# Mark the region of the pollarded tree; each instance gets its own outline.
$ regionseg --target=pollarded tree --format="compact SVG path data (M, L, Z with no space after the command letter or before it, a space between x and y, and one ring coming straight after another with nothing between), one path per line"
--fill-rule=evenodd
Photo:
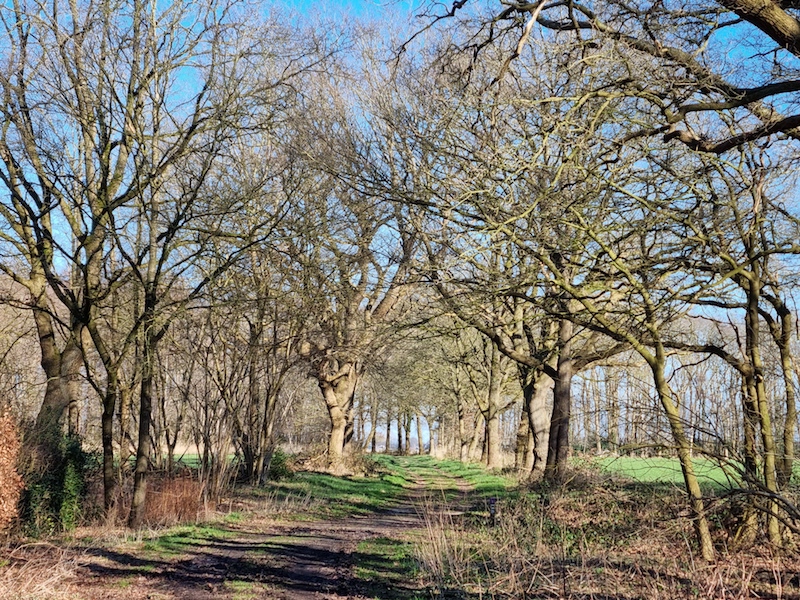
M360 88L354 74L341 69L316 78L311 88L314 106L303 106L294 119L299 124L294 147L295 165L306 165L298 173L294 195L296 215L287 225L285 253L295 260L284 280L295 291L299 312L307 318L301 353L309 362L311 376L317 380L331 421L328 455L332 466L339 463L351 440L353 401L357 386L369 363L370 357L388 343L388 335L399 322L408 305L416 247L415 237L410 231L403 205L389 202L391 192L377 193L365 189L356 175L388 161L386 155L372 146L370 129L363 116L365 104L354 92L368 93Z
M388 341L386 335L404 309L413 242L406 232L397 230L395 209L390 205L376 205L373 201L356 198L347 190L326 190L321 198L307 198L303 203L306 213L304 228L289 244L289 252L300 272L290 278L297 286L299 310L307 319L301 353L311 364L311 374L318 382L331 422L331 433L328 447L329 459L334 465L340 461L351 436L353 400L358 383L369 363L371 355L379 351Z

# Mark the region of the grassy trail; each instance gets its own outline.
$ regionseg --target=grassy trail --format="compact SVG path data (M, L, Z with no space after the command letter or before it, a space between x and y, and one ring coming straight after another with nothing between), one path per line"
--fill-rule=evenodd
M503 492L510 482L488 474L479 467L421 457L378 456L378 472L368 477L336 477L321 473L298 473L294 478L263 488L244 488L227 504L233 510L210 523L176 528L139 539L118 540L109 544L87 539L76 552L81 555L71 577L63 583L64 598L79 600L124 600L146 598L157 600L337 599L419 600L431 596L420 579L415 547L423 537L425 523L420 513L423 507L446 504L483 506L485 496Z

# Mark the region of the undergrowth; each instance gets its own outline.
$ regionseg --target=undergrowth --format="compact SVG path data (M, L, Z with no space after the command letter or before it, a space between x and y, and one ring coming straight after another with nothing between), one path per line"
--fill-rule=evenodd
M726 552L722 526L716 532L722 558L711 566L693 556L691 522L686 518L685 495L675 486L636 483L590 470L576 472L566 485L559 487L532 486L511 491L498 499L495 527L485 512L465 512L431 502L422 509L427 531L423 542L417 546L417 556L429 587L442 598L586 598L668 600L675 598L709 599L725 598L733 600L755 597L800 598L800 559L788 550L779 555L760 548Z

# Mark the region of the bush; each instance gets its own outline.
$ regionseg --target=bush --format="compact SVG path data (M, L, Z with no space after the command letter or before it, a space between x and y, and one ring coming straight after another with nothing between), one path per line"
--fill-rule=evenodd
M24 487L23 481L16 468L20 445L19 437L14 420L8 415L2 415L0 419L0 532L4 532L18 515L18 508L20 497Z
M188 474L183 475L159 477L155 474L151 474L148 484L148 492L145 507L144 521L147 525L156 526L169 526L187 523L193 523L197 521L201 506L202 484Z
M285 479L291 479L294 475L294 471L291 465L292 461L291 456L279 449L276 449L273 454L269 465L268 476L269 479L275 481Z
M23 497L23 516L28 533L35 536L52 534L61 531L74 529L82 520L82 504L87 488L87 477L89 472L96 469L98 462L94 456L84 451L79 437L64 435L56 446L49 468L42 472L27 473L26 477L28 484Z

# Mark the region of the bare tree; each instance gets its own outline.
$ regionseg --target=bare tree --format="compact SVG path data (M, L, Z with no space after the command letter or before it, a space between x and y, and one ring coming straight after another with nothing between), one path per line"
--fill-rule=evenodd
M699 151L721 154L752 141L784 138L797 139L800 120L796 98L800 83L794 75L794 64L800 53L800 25L795 6L775 0L711 1L689 4L681 0L665 2L647 2L635 5L613 0L609 2L554 3L540 2L504 2L495 7L478 6L475 2L452 2L449 7L431 4L428 11L429 21L423 31L434 25L456 20L455 27L464 30L453 47L481 61L488 48L501 48L505 60L495 69L494 82L502 81L515 61L528 61L527 45L541 36L576 45L583 56L614 61L622 68L605 84L596 88L598 92L623 96L648 104L657 121L625 135L629 138L658 135ZM728 47L733 43L741 50L734 61L729 60ZM412 39L400 48L411 48Z
M156 348L177 311L161 310L187 304L231 263L231 252L208 271L193 278L182 298L171 286L226 224L224 213L235 209L247 184L225 190L211 174L233 132L270 112L257 108L271 106L282 83L319 57L293 62L294 50L287 50L286 62L276 71L259 69L267 42L244 41L243 17L233 2L161 7L137 1L95 2L5 7L3 21L9 41L2 80L5 123L2 141L3 180L11 195L3 211L17 246L30 263L32 292L39 314L45 316L45 287L53 291L70 316L71 344L80 347L85 329L105 369L103 435L106 506L111 506L114 485L113 420L120 391L120 370L126 347L139 342L139 436L132 526L140 522L148 457ZM115 287L131 283L141 297L129 329L113 340L99 318ZM44 319L40 319L49 376L60 382L61 359ZM107 272L110 248L118 252L117 271ZM68 400L51 399L57 415ZM65 263L74 276L62 278ZM279 37L285 33L276 27L269 30ZM251 239L264 233L250 228Z

